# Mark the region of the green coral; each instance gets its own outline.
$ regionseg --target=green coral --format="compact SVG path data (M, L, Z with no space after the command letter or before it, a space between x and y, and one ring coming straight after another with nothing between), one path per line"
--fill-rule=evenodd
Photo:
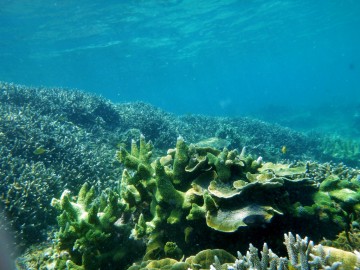
M322 240L321 243L323 245L329 246L344 250L353 252L360 249L360 232L358 228L354 228L352 227L350 231L343 231L338 234L335 239L331 240L327 239Z
M321 209L323 216L325 212L325 214L342 226L343 230L349 230L350 226L350 216L355 215L359 212L360 200L360 186L359 182L352 179L341 179L342 174L342 170L335 171L337 174L334 173L327 176L320 184L319 191L315 194L313 198L315 203L313 206Z
M131 234L136 238L143 238L149 243L145 257L151 259L155 256L165 256L165 246L167 242L173 243L181 249L191 242L186 228L195 228L190 232L200 235L206 232L213 234L236 232L239 228L270 223L274 216L288 215L301 209L301 203L297 206L291 204L292 194L299 194L302 189L309 190L307 198L295 197L302 201L309 217L315 216L316 208L306 204L318 189L318 184L315 179L305 176L309 169L307 164L284 164L262 163L261 158L256 160L234 150L230 151L225 148L221 151L207 147L203 148L192 145L186 145L183 138L179 137L175 149L170 149L165 157L158 158L151 162L151 143L145 143L145 139L141 136L139 149L132 141L130 154L123 148L119 150L117 157L125 166L120 187L121 200L134 214L136 224ZM197 222L197 226L193 226L193 222Z
M175 258L173 259L180 260L182 258L183 254L182 250L178 247L176 243L172 242L167 242L164 247L165 256L169 258Z
M121 204L117 193L108 189L102 192L101 196L96 199L94 188L85 183L78 194L76 202L73 201L69 191L65 190L60 199L53 199L51 203L55 208L62 212L58 217L59 230L56 234L56 248L62 251L67 251L70 256L66 261L67 269L96 269L100 268L104 265L115 264L124 266L131 261L129 255L133 256L132 251L137 248L141 250L141 245L133 240L129 239L130 232L132 227L131 223L126 216L125 209L125 205ZM56 263L58 266L64 263L60 258Z
M329 136L324 138L323 137L320 147L323 155L328 158L332 160L337 160L342 162L346 162L348 164L352 164L357 165L360 157L360 142L357 140L343 138L336 136Z
M206 242L195 243L195 239L209 237L221 239L223 234L236 233L244 227L257 228L271 222L274 216L284 216L312 220L316 219L324 224L334 224L342 229L349 225L349 215L359 209L359 185L356 181L343 178L341 169L330 172L323 171L326 177L318 176L319 166L310 163L284 164L262 163L261 159L256 160L235 150L204 148L186 144L183 138L179 137L175 149L170 149L164 157L152 159L152 144L140 135L139 146L132 140L130 152L121 147L116 156L125 166L118 190L106 190L96 199L94 189L85 184L80 191L76 201L72 200L69 192L65 191L59 200L54 199L52 205L62 211L58 219L60 230L57 234L58 250L67 250L71 256L66 264L81 267L100 267L105 259L111 257L111 261L124 263L134 243L129 238L141 240L146 244L143 261L168 257L178 260L183 256L208 247ZM116 240L127 246L127 250L112 242Z
M146 143L145 138L142 134L140 137L140 145L138 149L136 142L132 139L131 146L131 150L129 154L124 147L120 147L120 149L117 153L117 158L120 162L124 163L127 168L136 169L138 169L139 166L144 165L146 168L148 164L152 153L153 146L151 142Z
M78 269L94 269L110 267L124 269L132 262L142 257L142 261L128 269L200 269L200 267L220 269L236 260L232 257L225 255L224 251L207 251L183 260L187 256L209 248L219 247L223 248L230 243L226 241L234 237L229 248L234 251L236 242L248 233L277 232L269 238L278 237L278 225L271 221L276 217L285 228L299 221L299 228L318 232L328 226L333 233L349 228L351 222L356 223L360 208L359 187L356 172L343 167L326 164L308 163L281 164L263 163L261 158L255 159L242 153L224 148L222 151L215 149L186 144L183 138L179 138L175 149L170 149L165 156L152 159L152 144L141 135L139 146L132 140L130 153L121 146L115 157L125 166L117 190L106 189L98 197L94 188L85 183L76 197L71 196L70 191L64 191L60 199L52 199L52 205L61 212L58 217L59 230L56 234L54 254L66 254L66 256L53 256L52 265L59 268ZM255 259L255 248L251 247L250 252ZM255 268L256 260L250 266Z

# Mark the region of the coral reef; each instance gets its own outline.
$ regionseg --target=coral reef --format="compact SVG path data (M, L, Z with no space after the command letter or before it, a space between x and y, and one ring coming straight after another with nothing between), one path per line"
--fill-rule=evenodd
M106 182L109 187L120 175L120 167L114 164L113 159L115 148L104 139L105 135L100 136L96 133L84 128L87 124L81 125L72 121L67 113L74 106L82 106L89 109L96 105L96 108L102 107L101 99L94 99L90 102L91 96L75 92L53 89L33 89L10 84L0 83L0 158L0 218L9 224L14 232L14 236L17 247L21 250L30 244L46 240L48 227L56 224L56 214L50 204L51 198L60 196L60 191L66 187L71 190L76 190L85 182L89 182L99 190L105 188L100 179ZM74 102L78 105L70 105ZM87 102L91 103L85 106Z
M206 138L215 137L229 141L229 148L247 147L249 151L262 157L267 160L276 161L283 159L300 159L317 157L321 151L319 148L319 140L318 136L309 136L281 126L268 123L256 119L245 117L228 118L222 117L211 117L196 115L188 115L179 117L183 124L179 130L186 140L194 143ZM285 145L288 150L286 155L281 153L281 148Z
M266 238L279 239L280 228L308 235L317 241L324 237L331 239L342 230L349 234L351 224L358 222L359 200L358 191L359 171L348 167L344 164L326 163L320 164L319 160L343 160L350 164L358 157L356 144L339 145L334 152L333 144L318 136L308 135L286 128L245 117L225 118L190 115L177 117L144 103L114 104L102 98L73 90L28 87L9 83L0 82L0 218L10 225L16 244L21 251L33 243L38 243L45 240L49 231L56 223L56 210L49 205L52 198L59 198L63 189L75 192L87 181L99 195L108 188L120 197L120 203L135 222L131 235L148 243L146 259L158 257L171 257L175 259L209 248L225 248L229 241L245 246L252 238L256 238L256 245L268 240L271 245L277 241ZM140 136L144 133L155 147L141 139L139 150L134 144L129 154L124 148L124 143ZM80 259L66 251L61 256L72 258L75 265L81 265ZM182 134L184 141L179 140L176 149L165 150ZM122 146L116 162L113 158L118 146ZM289 160L317 160L317 162L293 162ZM230 243L229 248L232 252L239 247ZM244 151L228 150L223 147L243 149ZM284 145L287 149L286 154L280 151ZM121 183L117 186L124 166ZM265 163L257 156L262 156ZM92 204L97 205L96 198Z
M360 233L359 229L355 228L357 229L352 228L350 231L343 231L337 235L336 239L331 240L325 239L320 242L322 244L328 246L333 247L347 251L349 251L353 252L356 250L360 250Z
M215 248L221 248L231 252L248 244L244 237L264 233L273 244L287 227L309 232L316 237L326 236L322 229L327 227L327 233L333 234L349 227L351 222L350 216L357 216L360 203L357 171L343 166L320 165L316 163L275 164L270 162L264 163L261 158L254 159L244 151L240 153L234 150L212 148L186 144L183 138L179 137L175 149L168 149L167 155L153 159L153 144L141 135L138 143L133 139L129 153L122 145L115 156L125 167L117 189L104 189L99 197L95 197L95 188L85 183L74 200L68 190L64 191L60 199L52 199L52 205L63 213L58 217L59 231L55 234L54 247L43 263L52 265L57 269L94 269L110 267L114 269L123 269L142 257L140 264L132 265L129 269L164 268L171 266L175 269L198 269L199 265L205 269L221 269L223 263L231 264L236 259L226 252ZM296 269L317 268L329 263L334 270L338 268L340 258L349 258L341 263L354 265L358 261L356 255L335 249L327 248L319 249L319 257L309 261L308 257L313 246L305 240L288 235L285 240L290 260L278 259L264 247L263 254L271 269L282 269L288 262ZM239 255L233 269L246 269L254 267L262 261L254 255L258 251L251 245L248 256ZM334 254L335 261L325 257L327 250ZM290 250L296 250L300 257L293 255ZM295 225L300 220L308 224ZM198 253L194 258L190 255ZM215 256L215 264L211 265Z
M313 163L284 164L262 163L260 158L256 160L235 150L230 151L225 148L221 151L213 148L187 145L181 137L177 140L176 149L169 149L167 155L150 162L153 147L142 135L138 146L133 140L130 153L122 147L117 154L117 158L125 166L120 186L120 195L123 203L133 212L137 224L131 234L136 238L148 241L146 260L165 255L165 248L168 242L174 243L181 250L191 243L192 238L206 239L203 233L215 239L222 239L225 233L239 233L239 229L249 227L247 231L252 230L256 231L267 224L275 217L280 224L308 232L317 237L322 235L322 228L327 228L327 233L336 233L348 227L350 223L349 216L356 213L360 200L357 194L360 186L357 182L350 179L339 180L338 184L329 184L330 179L340 179L336 170L319 173L319 164ZM206 244L198 244L198 250L186 248L189 253L207 248ZM294 226L297 219L309 225ZM317 228L312 228L314 223L317 223ZM214 239L213 244L220 246ZM338 170L340 176L344 170Z
M322 155L324 160L331 160L339 162L344 162L351 166L356 166L360 157L360 142L357 140L344 138L337 136L326 136L321 140Z
M134 103L127 103L117 104L116 107L120 115L122 123L121 128L123 130L135 129L140 130L140 132L153 141L157 148L163 149L167 149L168 146L172 144L181 131L183 124L173 115L165 112L151 105L141 102L136 102ZM129 139L135 138L133 137Z
M247 252L243 256L239 251L236 258L224 250L205 250L200 252L194 256L190 256L182 262L172 259L152 260L134 264L127 270L164 269L181 269L185 270L194 269L200 269L221 270L225 269L232 270L258 269L260 270L303 269L358 269L360 265L360 256L358 252L353 253L333 248L320 245L314 246L313 242L306 237L302 239L299 235L293 236L292 233L284 234L285 239L284 244L287 250L287 257L280 257L270 250L265 242L260 256L257 248L250 244Z
M346 252L341 250L320 245L314 246L313 242L309 241L307 237L303 239L297 234L295 238L292 233L284 234L285 241L284 241L287 251L288 257L280 257L280 258L269 249L266 243L263 245L263 249L261 253L261 260L258 253L258 249L250 244L249 250L245 256L238 252L238 257L231 269L288 269L357 269L360 265L360 257L358 253L354 253ZM219 259L211 269L221 270L221 268L215 266L219 264Z
M10 83L0 82L1 93L0 98L0 102L20 109L28 108L28 110L35 111L40 115L51 115L61 117L63 117L63 121L68 121L73 123L73 124L91 129L96 124L106 129L110 129L110 130L120 124L121 119L119 114L112 103L99 97L83 92L76 90L71 90L71 91L59 88L40 88L23 86Z
M144 103L113 104L105 99L76 90L69 90L58 88L39 88L0 82L0 139L1 145L0 180L0 215L10 223L16 235L16 243L25 247L29 244L46 239L47 226L55 224L55 215L49 204L51 198L60 196L59 191L65 187L75 192L85 181L95 186L98 191L107 187L113 187L120 174L120 168L113 161L116 145L141 133L153 141L157 151L166 151L167 147L173 143L181 133L187 141L194 143L211 137L224 140L231 147L247 147L253 153L273 161L284 157L279 150L282 144L286 144L289 150L286 158L301 158L306 152L310 157L309 149L313 149L317 145L316 140L284 128L248 118L219 118L200 116L189 116L177 117ZM33 237L34 227L43 232L38 240ZM33 216L28 223L29 212Z
M69 190L65 190L60 199L53 199L51 205L62 212L58 217L59 231L55 234L56 244L56 249L62 252L66 251L68 255L65 261L60 258L56 261L54 269L62 269L64 264L69 269L97 269L106 267L111 268L115 266L121 269L130 262L137 258L135 254L141 254L143 247L141 243L129 238L132 227L131 216L124 213L124 206L119 201L118 194L108 189L102 192L99 198L95 198L95 192L94 188L90 188L88 184L84 184L78 194L76 202L72 201Z

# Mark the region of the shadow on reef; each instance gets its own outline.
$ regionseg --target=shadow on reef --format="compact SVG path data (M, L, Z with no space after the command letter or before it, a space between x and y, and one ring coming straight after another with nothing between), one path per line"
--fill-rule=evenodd
M52 199L52 205L62 212L58 217L59 230L55 235L52 253L41 265L54 264L56 269L66 268L71 269L122 269L132 263L140 260L146 263L166 259L166 263L178 261L208 249L223 249L233 254L237 251L245 252L250 243L260 247L265 242L272 246L275 252L281 255L287 254L281 242L283 234L290 230L300 234L307 234L317 242L324 237L331 237L342 231L348 232L352 224L357 222L360 203L358 171L348 171L345 178L342 170L329 164L305 163L299 162L291 164L271 163L264 163L261 158L254 158L242 151L204 147L186 143L180 136L174 149L169 149L166 156L152 158L153 145L140 135L139 143L133 140L129 152L122 146L115 156L125 166L117 189L105 189L100 196L96 197L94 188L84 183L77 197L73 198L68 190L64 191L60 199ZM192 269L198 269L195 263L190 263Z

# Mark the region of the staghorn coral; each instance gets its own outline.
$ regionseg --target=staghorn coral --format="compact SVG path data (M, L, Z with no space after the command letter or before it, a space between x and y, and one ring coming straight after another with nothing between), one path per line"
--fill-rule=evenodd
M91 130L90 125L71 122L66 112L78 101L77 105L89 110L96 110L97 105L108 104L100 99L79 92L56 89L52 91L48 89L32 88L10 84L0 83L0 217L8 223L14 233L14 243L21 252L31 244L46 240L47 230L56 223L56 214L50 204L51 198L61 196L61 190L65 187L73 191L78 189L85 182L89 182L99 190L115 184L115 180L121 175L119 165L113 163L115 148L108 143L107 135L100 133L111 129L106 125L94 124L95 130ZM103 113L97 112L97 118Z
M358 253L352 253L341 250L320 245L314 246L313 242L308 240L308 236L302 239L298 234L295 238L290 231L290 233L284 235L285 241L284 241L287 251L288 257L279 257L269 249L266 243L264 243L261 253L261 257L259 257L258 249L250 244L249 248L245 256L238 252L238 257L233 265L226 264L227 268L232 270L253 269L265 270L296 269L302 270L309 269L358 269L360 265L360 257ZM210 270L219 270L224 269L219 259L216 255L214 259L215 263L210 266Z

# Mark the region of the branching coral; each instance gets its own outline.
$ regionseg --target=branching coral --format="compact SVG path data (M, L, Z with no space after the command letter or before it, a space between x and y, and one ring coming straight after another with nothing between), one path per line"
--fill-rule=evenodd
M98 199L96 198L94 188L89 188L89 184L84 184L79 193L76 202L72 201L69 190L65 190L60 199L52 199L52 205L63 213L58 216L58 221L60 229L56 234L57 248L61 251L67 251L70 257L65 262L69 269L80 269L81 266L85 269L96 269L111 265L124 266L134 259L135 250L140 251L142 247L139 243L129 238L132 225L131 221L124 211L125 206L119 202L118 194L110 190L105 190ZM59 260L55 263L60 267L65 261Z
M269 249L266 243L263 246L260 258L257 248L250 244L249 248L245 256L239 252L235 263L231 265L227 264L227 269L236 270L254 269L263 270L267 270L296 269L300 270L311 269L333 269L357 269L360 265L360 257L358 253L345 252L345 251L320 245L314 246L313 242L306 237L302 239L298 234L295 238L292 233L284 234L285 239L284 243L287 250L288 257L279 257ZM219 258L215 255L214 260L215 262L210 266L210 270L220 270L224 269Z

